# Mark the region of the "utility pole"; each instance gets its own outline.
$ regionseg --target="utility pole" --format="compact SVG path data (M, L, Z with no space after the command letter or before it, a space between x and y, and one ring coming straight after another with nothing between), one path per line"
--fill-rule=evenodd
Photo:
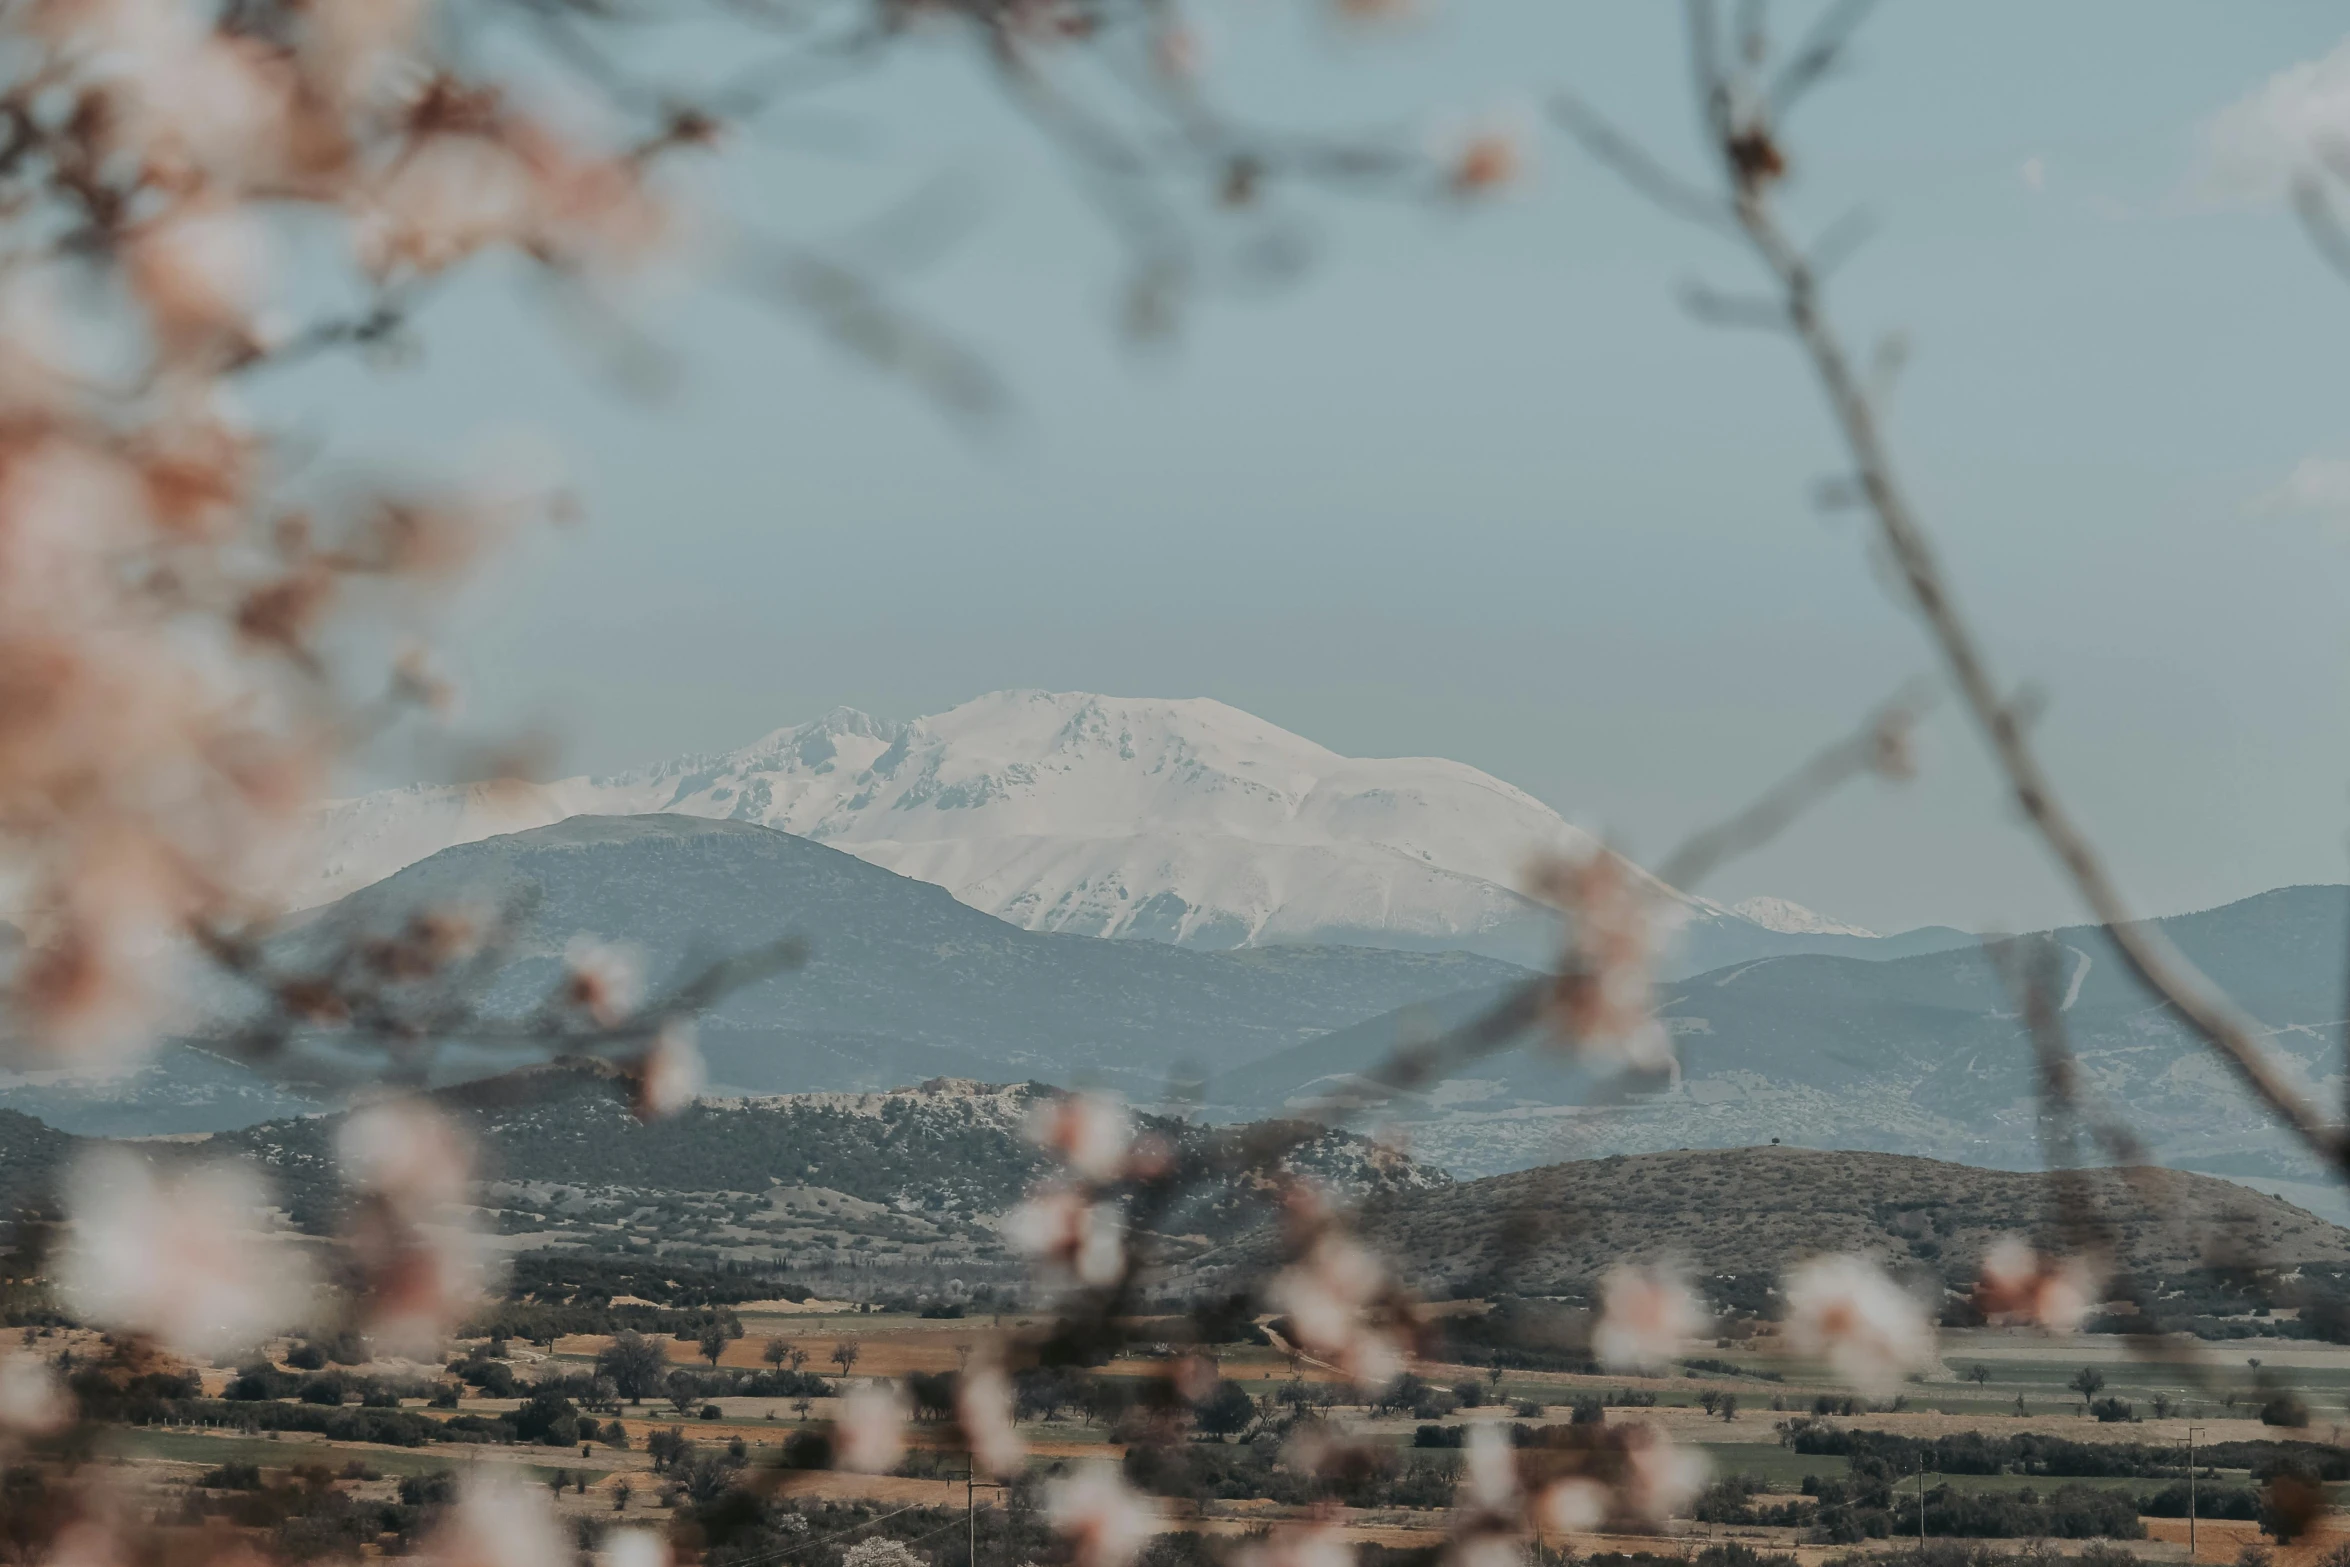
M2196 1559L2196 1469L2194 1449L2195 1428L2189 1423L2186 1433L2188 1456L2188 1483L2189 1561L2191 1565Z
M1919 1540L1921 1557L1925 1549L1927 1535L1925 1486L1926 1462L1922 1453L1917 1478L1917 1489Z
M975 1476L975 1454L967 1452L966 1498L968 1567L978 1567L976 1547Z

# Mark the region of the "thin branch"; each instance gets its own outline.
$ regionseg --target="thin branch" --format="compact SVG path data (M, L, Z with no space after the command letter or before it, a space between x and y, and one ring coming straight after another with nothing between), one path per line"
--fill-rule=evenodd
M1874 8L1875 0L1840 0L1823 12L1789 56L1786 64L1766 89L1765 100L1772 119L1782 121L1803 96L1827 77L1842 60L1851 39Z
M1729 237L1737 236L1736 219L1728 206L1706 191L1682 179L1577 98L1555 94L1550 103L1551 116L1597 160L1614 170L1625 182L1663 211Z
M2346 278L2350 278L2350 231L2346 231L2324 188L2314 176L2304 175L2294 181L2292 189L2293 204L2313 247L2327 264Z
M2299 1090L2261 1042L2264 1029L2195 967L2157 927L2143 923L2122 895L2085 831L2061 802L2024 724L1995 681L1983 649L1955 601L1933 544L1907 496L1864 385L1822 306L1818 275L1781 228L1750 149L1770 145L1768 125L1730 125L1716 143L1732 208L1752 249L1784 297L1789 320L1820 384L1881 542L1964 704L1986 741L2016 805L2114 942L2130 969L2226 1059L2238 1078L2314 1152L2336 1169L2350 1170L2341 1133ZM1702 4L1693 6L1691 53L1701 90L1711 93L1710 14Z
M1913 681L1873 712L1862 726L1819 752L1737 814L1692 835L1656 868L1655 875L1668 886L1686 891L1725 862L1761 847L1842 784L1865 773L1900 773L1908 733L1932 706L1936 695L1923 681Z
M1784 332L1790 327L1780 300L1771 297L1730 295L1700 283L1686 283L1679 291L1679 299L1685 311L1700 324L1726 328Z

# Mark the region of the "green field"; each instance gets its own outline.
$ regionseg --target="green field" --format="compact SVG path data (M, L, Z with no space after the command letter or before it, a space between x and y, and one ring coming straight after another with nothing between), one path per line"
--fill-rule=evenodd
M215 1466L232 1462L249 1462L265 1468L285 1468L300 1464L321 1464L338 1472L355 1458L387 1475L402 1476L462 1468L471 1449L460 1446L418 1450L356 1444L333 1444L290 1438L271 1440L264 1436L224 1435L133 1428L116 1430L109 1440L124 1457ZM557 1472L557 1466L501 1463L500 1467L544 1481Z

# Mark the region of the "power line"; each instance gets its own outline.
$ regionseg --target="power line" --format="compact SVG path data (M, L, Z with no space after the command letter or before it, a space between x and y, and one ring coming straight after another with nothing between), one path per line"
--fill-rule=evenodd
M759 1564L778 1560L804 1549L857 1532L906 1513L932 1506L929 1502L915 1502L855 1525L794 1543L775 1552L738 1560L731 1567L755 1567Z

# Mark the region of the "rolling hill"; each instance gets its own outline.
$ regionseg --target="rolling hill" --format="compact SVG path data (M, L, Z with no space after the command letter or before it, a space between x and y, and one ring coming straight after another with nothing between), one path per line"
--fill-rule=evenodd
M1361 1210L1362 1235L1425 1293L1488 1288L1498 1276L1515 1293L1580 1295L1617 1261L1675 1261L1701 1276L1770 1275L1804 1256L1828 1253L1866 1254L1894 1271L1930 1274L1963 1288L1992 1242L2006 1233L2049 1239L2054 1193L2044 1172L1994 1170L1892 1154L1827 1152L1767 1146L1720 1150L1687 1150L1573 1161L1425 1190L1381 1193ZM2336 1276L2350 1266L2350 1230L2225 1180L2167 1169L2138 1172L2152 1190L2142 1192L2116 1171L2084 1172L2087 1207L2116 1228L2121 1270L2151 1280L2174 1280L2225 1260L2209 1250L2216 1240L2288 1273L2303 1264ZM1254 1237L1200 1263L1210 1273L1262 1252Z
M1810 1147L1915 1152L1982 1165L2025 1167L2040 1159L2031 1047L2018 1021L2018 1003L1989 954L1981 946L1878 962L1806 954L1733 965L1663 987L1658 1009L1675 1036L1682 1077L1666 1091L1608 1100L1588 1075L1540 1047L1502 1053L1407 1101L1399 1113L1424 1154L1460 1174L1483 1174L1575 1157L1679 1147L1731 1147L1780 1140ZM2073 926L2036 938L2056 962L2063 1023L2088 1093L2137 1128L2163 1163L2275 1183L2298 1200L2339 1202L2313 1164L2271 1127L2225 1071L2129 973L2099 930ZM2291 887L2160 922L2172 939L2270 1028L2270 1047L2320 1104L2340 1100L2343 953L2350 928L2350 888ZM1214 1080L1209 1097L1223 1115L1252 1117L1324 1091L1409 1040L1446 1028L1489 1004L1499 987L1475 987L1314 1039Z

